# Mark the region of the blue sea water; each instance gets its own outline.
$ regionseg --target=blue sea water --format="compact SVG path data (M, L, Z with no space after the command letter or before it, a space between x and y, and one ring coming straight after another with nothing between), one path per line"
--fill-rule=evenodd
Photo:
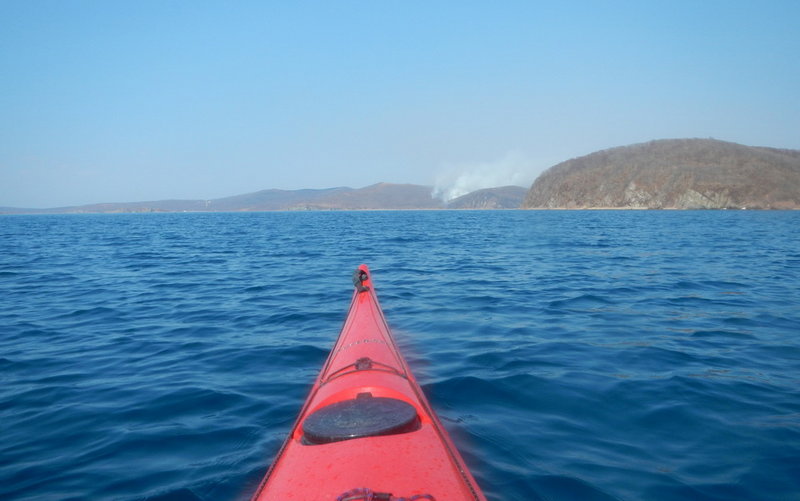
M700 211L414 211L406 212L361 212L0 216L0 500L240 500L251 495L285 437L343 321L350 300L352 270L361 262L369 264L390 326L417 377L490 500L800 500L800 212Z

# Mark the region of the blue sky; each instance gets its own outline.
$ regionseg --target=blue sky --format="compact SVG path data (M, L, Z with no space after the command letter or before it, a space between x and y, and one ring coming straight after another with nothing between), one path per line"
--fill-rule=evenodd
M543 170L559 162L600 149L661 138L709 137L751 145L800 149L800 1L639 1L493 2L367 1L283 2L3 0L0 4L0 206L45 207L112 201L138 201L171 198L215 198L271 188L361 187L381 181L436 185L443 191L509 184L527 185Z

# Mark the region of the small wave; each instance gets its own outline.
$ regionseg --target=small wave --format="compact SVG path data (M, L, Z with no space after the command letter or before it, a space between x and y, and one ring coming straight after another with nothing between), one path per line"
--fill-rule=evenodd
M700 338L711 338L734 339L754 339L755 337L752 333L739 331L723 330L698 330L691 333L691 337Z
M555 476L550 475L534 477L531 481L531 488L543 499L551 499L555 500L564 499L569 499L591 501L619 501L617 498L577 478L562 476Z
M118 311L109 307L98 306L98 307L85 308L75 309L56 318L66 319L88 317L94 317L116 315Z
M612 301L604 297L592 294L583 294L575 297L551 301L548 303L548 307L552 309L580 309L600 307L614 304Z

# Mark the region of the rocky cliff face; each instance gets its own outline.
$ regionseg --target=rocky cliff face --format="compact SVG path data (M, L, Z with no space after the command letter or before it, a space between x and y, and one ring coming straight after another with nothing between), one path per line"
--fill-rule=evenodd
M655 141L605 150L558 164L545 172L534 182L525 199L523 208L676 208L680 209L727 208L800 209L800 151L747 146L710 139L675 139Z

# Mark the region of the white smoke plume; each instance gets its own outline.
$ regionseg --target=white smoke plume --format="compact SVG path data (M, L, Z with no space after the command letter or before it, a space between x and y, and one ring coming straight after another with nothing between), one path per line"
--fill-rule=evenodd
M435 181L433 195L447 202L461 196L480 189L512 185L529 187L536 175L530 161L521 152L513 151L496 160L482 163L445 166L444 171L437 176Z

